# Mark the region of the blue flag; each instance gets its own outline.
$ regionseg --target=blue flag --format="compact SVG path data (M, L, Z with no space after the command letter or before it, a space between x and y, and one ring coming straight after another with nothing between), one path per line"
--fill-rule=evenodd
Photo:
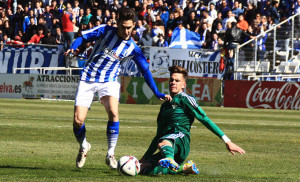
M182 29L181 30L178 26L177 28L175 28L172 34L170 46L168 47L172 48L191 49L200 49L202 46L203 42L200 34L194 32L184 28Z

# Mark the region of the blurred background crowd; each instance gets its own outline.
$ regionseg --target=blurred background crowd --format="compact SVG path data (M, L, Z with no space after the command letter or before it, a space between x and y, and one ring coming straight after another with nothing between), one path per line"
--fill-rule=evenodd
M172 33L175 28L180 26L200 34L203 44L202 48L218 50L223 48L225 36L225 32L233 27L237 28L243 32L236 42L240 43L244 42L286 19L293 14L300 12L300 0L194 0L87 0L0 0L0 39L1 43L12 44L20 44L24 43L33 44L63 44L65 48L69 47L71 42L79 35L81 31L105 24L112 26L118 26L118 10L123 7L129 7L134 9L137 13L136 20L136 26L132 34L132 38L139 46L157 46L168 47L170 43ZM87 54L92 48L92 43L84 45L83 49ZM299 26L299 20L296 19L296 25ZM299 34L295 36L299 39ZM299 30L296 26L295 30Z

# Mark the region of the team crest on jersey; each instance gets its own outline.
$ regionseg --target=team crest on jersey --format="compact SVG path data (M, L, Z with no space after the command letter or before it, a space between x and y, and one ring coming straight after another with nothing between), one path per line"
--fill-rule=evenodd
M172 107L174 109L178 108L177 107L177 104L173 104Z
M115 59L120 60L120 56L119 58L114 50L110 50L109 48L105 48L104 51L104 53L114 58Z

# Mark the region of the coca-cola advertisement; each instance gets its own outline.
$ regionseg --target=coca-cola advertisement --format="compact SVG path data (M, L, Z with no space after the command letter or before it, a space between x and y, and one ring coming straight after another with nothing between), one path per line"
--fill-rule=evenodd
M242 81L226 80L224 88L224 107L233 107L254 108L275 109L279 109L300 110L300 83L294 82L282 82L260 81Z

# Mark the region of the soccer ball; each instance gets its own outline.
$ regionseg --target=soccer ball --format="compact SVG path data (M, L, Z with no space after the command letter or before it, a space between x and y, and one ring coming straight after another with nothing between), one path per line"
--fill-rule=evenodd
M140 172L140 164L138 160L138 159L133 156L128 156L130 155L121 157L119 161L118 162L117 169L120 175L135 176Z

